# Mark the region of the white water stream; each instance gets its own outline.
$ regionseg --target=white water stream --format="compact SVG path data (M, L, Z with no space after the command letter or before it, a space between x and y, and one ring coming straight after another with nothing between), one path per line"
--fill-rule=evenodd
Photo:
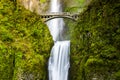
M49 80L68 80L68 72L70 65L69 61L70 57L69 59L70 49L70 41L68 40L66 40L67 35L66 34L67 30L66 29L65 24L62 18L55 18L57 19L52 19L52 20L47 22L48 27L52 36L54 41L54 45L51 51L51 55L49 59L48 65L49 75ZM60 0L51 0L51 3L50 12L62 12L62 6L60 2Z

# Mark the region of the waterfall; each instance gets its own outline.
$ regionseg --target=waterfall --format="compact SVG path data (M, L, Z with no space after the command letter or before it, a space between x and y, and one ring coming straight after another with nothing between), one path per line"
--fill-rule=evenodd
M63 18L55 18L57 19L52 19L52 20L47 22L47 24L51 34L54 41L54 45L51 51L51 53L48 63L49 79L50 80L68 80L68 72L70 65L69 61L70 49L70 40L68 39L67 30L67 29L63 20ZM51 0L50 12L62 12L62 3L61 5L60 0Z

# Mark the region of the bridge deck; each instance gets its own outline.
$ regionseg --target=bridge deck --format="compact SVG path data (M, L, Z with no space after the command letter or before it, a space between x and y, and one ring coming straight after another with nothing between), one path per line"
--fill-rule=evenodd
M40 16L70 16L75 15L79 15L79 13L75 13L63 12L51 12L49 13L41 13Z

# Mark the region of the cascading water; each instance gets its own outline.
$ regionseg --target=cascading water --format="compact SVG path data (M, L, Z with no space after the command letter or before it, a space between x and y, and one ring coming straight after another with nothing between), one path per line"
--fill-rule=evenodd
M68 80L68 72L70 65L69 61L70 47L70 42L67 38L69 37L66 34L67 30L65 26L65 24L62 18L57 18L55 19L50 20L52 21L47 22L48 27L52 36L54 41L54 45L51 51L51 55L49 59L48 65L49 75L49 80ZM50 12L62 12L62 5L60 4L60 0L52 0L51 3Z

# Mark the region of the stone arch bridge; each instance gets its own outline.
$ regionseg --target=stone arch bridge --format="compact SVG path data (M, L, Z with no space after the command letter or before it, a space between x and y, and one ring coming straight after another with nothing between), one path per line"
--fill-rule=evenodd
M40 19L41 17L43 21L46 22L52 19L57 18L66 18L70 19L74 21L77 21L79 17L79 13L75 13L63 12L51 12L49 13L41 13L40 15Z

